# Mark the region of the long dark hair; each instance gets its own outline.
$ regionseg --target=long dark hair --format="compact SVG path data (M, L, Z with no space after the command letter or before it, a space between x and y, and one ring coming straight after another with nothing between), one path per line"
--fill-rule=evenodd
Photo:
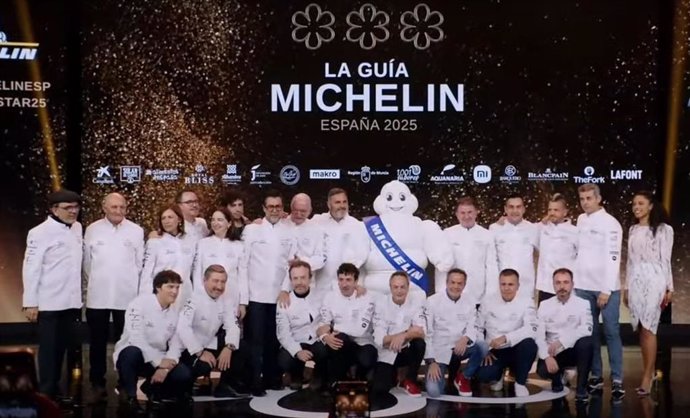
M652 205L649 216L649 226L652 232L653 236L655 236L658 228L662 223L668 224L668 217L664 208L661 204L657 201L652 193L646 190L641 190L634 194L633 198L637 196L641 196L648 200ZM636 225L640 221L635 217L633 221Z
M229 211L226 207L217 207L213 213L217 212L221 212L228 222L229 223L229 227L225 237L226 238L232 241L240 240L241 238L243 227L236 227L232 221L232 217ZM209 237L215 234L212 230L209 233Z

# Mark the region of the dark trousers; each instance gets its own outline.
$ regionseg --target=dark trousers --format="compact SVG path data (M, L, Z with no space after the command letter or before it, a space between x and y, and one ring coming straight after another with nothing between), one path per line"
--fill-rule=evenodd
M90 367L89 380L92 386L105 387L106 381L105 377L107 370L106 355L109 332L110 318L112 314L115 341L119 340L123 331L125 311L123 310L97 309L86 308L86 318L89 330L90 339L89 356Z
M555 296L555 295L556 294L547 292L541 291L539 291L538 294L538 305L540 305L543 301L551 298Z
M534 340L530 338L522 341L514 346L490 351L496 358L490 366L483 366L479 369L478 376L479 380L485 382L499 380L505 369L509 367L515 376L515 380L517 384L525 385L531 367L537 354L538 349Z
M344 379L348 370L352 365L356 365L356 376L357 380L370 380L370 375L376 363L378 355L377 350L374 346L369 344L361 346L356 343L353 338L345 334L341 333L336 336L343 341L343 345L339 350L334 350L327 346L328 356L328 373L329 385L337 381Z
M220 383L227 384L235 387L239 382L246 384L251 377L249 362L249 351L246 344L240 343L240 347L232 352L230 367L226 370L221 372ZM181 354L180 362L189 369L193 379L190 383L197 378L201 376L209 376L213 369L209 363L199 360L196 356L192 355L186 350ZM211 353L217 358L223 349L204 349Z
M80 318L80 309L68 309L59 311L39 311L38 320L38 340L39 346L38 359L40 392L52 397L59 395L59 384L66 350L76 342L76 331Z
M120 390L124 390L127 395L136 398L137 383L139 376L143 377L147 380L142 385L142 389L150 398L179 398L188 394L191 387L192 378L191 371L184 364L179 364L169 371L165 380L159 384L153 384L149 381L157 369L150 363L145 362L141 350L135 346L128 346L119 353L116 364L119 377Z
M263 385L268 387L280 382L280 372L278 367L277 360L279 349L279 344L276 333L276 304L249 302L245 319L245 336L250 346L251 350L250 360L252 372L252 384L255 388L261 386L263 376Z
M284 372L289 373L293 382L297 382L302 381L305 363L296 357L291 356L289 352L281 347L278 358L278 362L280 369ZM312 361L315 361L314 376L323 380L326 376L326 361L328 354L326 346L322 342L318 341L312 344L300 343L301 349L309 351L313 354Z
M396 357L394 363L390 364L379 361L376 365L373 382L373 393L385 393L395 386L397 375L397 369L401 367L407 367L406 379L416 383L419 368L424 357L426 346L425 341L419 337L410 341L408 346L401 350Z
M545 361L540 359L538 363L537 370L538 375L543 378L547 378L553 381L562 378L564 368L577 366L577 393L587 393L587 382L592 362L593 352L593 342L591 336L579 338L574 347L565 350L558 354L555 358L558 364L559 369L556 373L552 374L548 372Z

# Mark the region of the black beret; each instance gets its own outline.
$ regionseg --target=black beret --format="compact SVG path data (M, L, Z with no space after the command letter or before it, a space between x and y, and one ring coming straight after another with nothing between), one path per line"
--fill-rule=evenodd
M61 189L53 192L48 195L48 201L49 205L53 205L61 203L81 202L81 196L75 192L65 189Z

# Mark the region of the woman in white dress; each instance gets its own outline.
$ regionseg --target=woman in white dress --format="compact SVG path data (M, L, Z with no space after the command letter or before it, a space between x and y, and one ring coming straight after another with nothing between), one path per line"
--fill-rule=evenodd
M139 284L139 294L153 292L153 279L158 272L165 270L173 270L181 276L182 280L178 296L174 304L176 308L182 307L192 293L191 271L195 247L193 237L188 237L184 230L184 218L178 205L173 205L163 208L158 215L158 230L151 233L146 245L144 267L141 274Z
M230 212L225 208L218 208L211 217L211 235L200 240L197 245L192 276L194 283L202 283L205 270L211 265L216 264L224 267L228 275L225 296L233 306L238 306L238 315L241 322L246 312L246 306L248 302L248 283L239 283L239 262L245 249L241 239L241 230L230 223L232 218ZM203 289L203 285L197 287Z
M674 231L665 221L664 211L660 204L655 202L652 193L642 190L633 196L632 209L635 220L629 231L625 290L623 295L625 304L629 307L633 329L638 329L643 362L643 372L641 384L637 389L638 396L648 396L654 379L657 347L657 329L662 309L672 301L673 285L671 266L671 259Z

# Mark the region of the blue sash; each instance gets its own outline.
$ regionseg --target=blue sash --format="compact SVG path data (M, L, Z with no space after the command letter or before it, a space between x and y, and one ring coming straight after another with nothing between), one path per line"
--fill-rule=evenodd
M381 220L380 217L376 216L365 223L366 229L371 239L382 254L395 270L401 270L406 272L410 276L410 280L426 292L428 291L428 277L424 269L415 263L397 244L386 229Z

